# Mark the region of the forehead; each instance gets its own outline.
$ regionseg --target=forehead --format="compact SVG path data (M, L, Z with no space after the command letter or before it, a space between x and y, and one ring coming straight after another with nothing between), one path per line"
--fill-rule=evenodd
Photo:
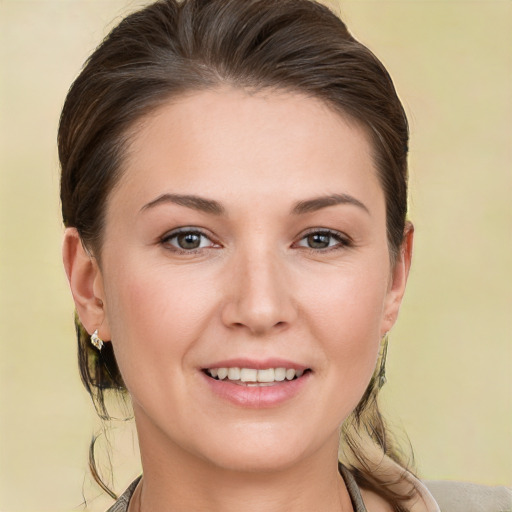
M197 92L172 99L144 118L133 128L118 189L135 189L139 197L146 199L160 192L198 193L226 196L251 187L254 197L262 197L279 189L283 201L287 194L296 198L313 193L329 193L329 189L350 188L352 194L361 193L370 188L380 188L366 131L355 122L330 108L325 102L301 94L279 91L263 91L252 93L237 89L226 88Z

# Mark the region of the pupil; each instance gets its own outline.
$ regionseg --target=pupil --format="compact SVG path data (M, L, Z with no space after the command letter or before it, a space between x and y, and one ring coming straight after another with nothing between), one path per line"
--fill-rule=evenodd
M196 234L192 233L185 233L187 234L182 234L178 236L178 243L181 248L186 249L197 249L200 245L200 236Z
M308 236L308 245L312 248L325 248L329 246L330 239L330 235L326 234L321 234L317 233Z

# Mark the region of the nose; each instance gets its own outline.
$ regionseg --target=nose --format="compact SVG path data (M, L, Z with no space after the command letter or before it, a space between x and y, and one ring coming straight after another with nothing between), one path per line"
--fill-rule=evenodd
M263 336L276 331L284 329L293 323L297 316L297 308L292 298L293 287L287 277L286 264L276 254L269 250L242 254L235 258L227 274L228 283L226 287L228 291L222 312L222 322L228 327L248 330L252 334L256 336Z

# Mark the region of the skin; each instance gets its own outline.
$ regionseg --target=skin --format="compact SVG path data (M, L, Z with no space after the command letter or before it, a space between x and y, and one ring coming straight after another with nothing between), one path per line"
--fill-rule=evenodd
M403 248L392 265L386 237L385 201L364 130L315 99L284 92L249 93L225 88L195 93L170 102L135 126L122 177L109 198L101 254L92 256L84 249L74 228L65 231L64 261L79 316L86 329L113 343L117 360L133 401L145 479L132 502L132 511L140 499L142 510L276 511L293 510L351 511L350 499L336 468L339 427L359 401L374 370L382 337L394 325L404 291L411 259L412 229L407 230ZM262 358L281 357L312 369L307 382L296 396L275 407L247 408L227 402L210 391L201 370L213 362L236 357ZM193 195L220 203L223 215L167 200L157 200L164 194ZM190 252L181 249L173 230L189 227L202 230L201 248ZM333 195L354 199L297 213L297 203ZM365 492L369 511L390 510L379 497ZM328 231L326 248L312 247L308 234Z

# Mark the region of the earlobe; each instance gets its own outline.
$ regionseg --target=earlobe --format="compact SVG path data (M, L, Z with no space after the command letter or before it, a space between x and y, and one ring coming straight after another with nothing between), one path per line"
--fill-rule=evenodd
M84 247L76 228L68 228L65 230L62 253L64 266L78 315L81 322L89 334L93 333L97 328L101 339L110 340L110 333L105 313L102 275L96 259Z
M414 227L412 223L407 222L404 231L404 237L402 245L396 259L392 273L390 285L386 299L382 331L383 334L389 332L395 323L397 319L399 311L405 291L412 259L413 242L414 232Z

